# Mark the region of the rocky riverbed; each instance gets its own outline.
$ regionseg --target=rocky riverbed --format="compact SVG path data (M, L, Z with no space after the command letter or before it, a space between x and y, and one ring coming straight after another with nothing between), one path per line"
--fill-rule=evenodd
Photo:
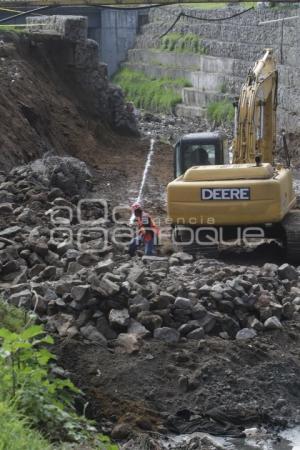
M38 318L56 338L56 349L61 375L69 374L85 392L89 401L86 412L117 440L128 441L138 435L203 432L218 435L243 436L245 428L261 425L272 430L299 422L300 330L300 267L294 267L284 261L252 265L191 256L185 253L169 251L168 256L145 257L140 255L129 259L124 242L127 227L122 226L122 236L116 239L116 230L120 231L109 206L96 201L85 203L84 198L95 199L91 175L85 164L74 158L47 157L32 164L16 168L7 174L1 173L0 198L0 287L1 295L10 303L34 311ZM134 446L135 450L155 447Z
M179 117L172 115L158 114L154 114L147 112L141 112L139 115L139 124L141 132L143 135L152 137L159 141L160 140L174 144L182 135L191 133L212 131L218 129L225 130L230 140L231 139L233 130L231 125L224 126L218 126L215 124L209 123L205 118L191 118Z

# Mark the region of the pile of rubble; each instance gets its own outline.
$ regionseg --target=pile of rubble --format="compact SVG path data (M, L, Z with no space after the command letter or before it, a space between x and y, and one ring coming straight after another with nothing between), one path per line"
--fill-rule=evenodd
M185 134L203 132L220 130L226 133L226 134L231 141L232 138L232 127L228 124L225 129L224 126L218 126L214 123L209 123L205 118L191 118L179 117L174 115L158 114L153 114L149 112L139 112L138 114L140 129L143 135L154 137L157 141L159 140L173 144Z
M114 346L121 351L136 352L145 338L152 338L171 343L187 340L201 340L207 335L219 336L224 339L252 339L266 330L281 329L286 321L298 317L300 308L300 269L287 264L280 265L266 264L262 267L229 265L213 259L195 259L191 255L181 252L174 253L169 257L139 257L129 258L125 246L115 243L111 237L115 225L110 215L101 218L101 206L88 204L87 217L78 218L78 205L92 185L89 173L84 164L73 158L50 158L15 169L7 175L1 174L0 197L0 290L2 297L12 304L34 310L50 331L64 337L78 337L104 345ZM100 236L94 223L100 224Z

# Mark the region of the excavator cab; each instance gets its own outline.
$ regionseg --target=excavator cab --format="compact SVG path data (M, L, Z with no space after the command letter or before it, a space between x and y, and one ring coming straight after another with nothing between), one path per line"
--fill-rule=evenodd
M190 167L197 166L214 165L229 164L229 159L228 140L226 134L220 131L215 132L205 132L188 134L181 137L176 144L174 148L174 177L177 178L186 172Z

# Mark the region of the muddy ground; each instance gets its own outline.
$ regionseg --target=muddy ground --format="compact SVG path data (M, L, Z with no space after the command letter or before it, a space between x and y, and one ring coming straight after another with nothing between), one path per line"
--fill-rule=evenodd
M300 387L299 381L300 373L300 323L287 323L284 331L270 332L250 342L226 341L215 336L201 341L184 342L174 345L157 342L152 340L146 341L138 354L131 355L115 353L109 349L81 342L62 342L58 351L59 361L71 374L74 381L86 392L89 403L87 410L88 415L103 423L111 430L115 422L128 424L128 430L153 431L184 433L195 431L207 431L213 434L239 435L243 429L260 424L283 427L294 421L299 421Z

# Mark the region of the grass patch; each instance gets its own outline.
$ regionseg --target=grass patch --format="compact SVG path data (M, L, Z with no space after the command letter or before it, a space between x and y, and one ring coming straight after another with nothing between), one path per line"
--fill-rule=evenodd
M30 428L28 420L15 410L15 408L6 402L0 402L0 450L49 450L53 448L46 439L43 438L39 432Z
M234 108L232 104L229 100L220 100L222 101L213 102L208 105L207 113L209 121L214 121L218 124L222 124L231 122L234 118Z
M187 53L206 54L206 49L202 44L202 40L198 35L191 33L184 34L178 33L169 33L161 39L160 50L172 52L183 53Z
M167 77L159 78L152 78L139 71L133 71L127 68L123 68L113 77L113 82L120 85L124 91L128 100L133 102L137 108L145 109L150 111L170 113L176 105L182 101L182 97L178 91L184 87L190 87L192 84L183 78L172 79Z
M209 3L183 3L180 5L185 6L186 6L197 9L208 10L218 9L226 7L228 4L228 2L219 2L221 3L216 2L213 2ZM256 2L248 2L244 1L246 2L240 2L240 6L242 6L246 8L246 9L252 7L256 7Z
M6 328L10 331L15 332L19 332L25 327L27 323L32 323L29 314L24 310L20 308L17 308L1 300L0 301L0 328Z
M12 32L21 33L28 32L27 28L26 30L26 25L14 25L7 24L3 25L0 25L0 32L3 31L8 31ZM1 450L1 446L0 449Z
M223 8L226 7L227 3L225 2L219 2L221 3L215 2L211 2L213 3L183 3L180 5L185 6L191 7L193 8L206 10Z

